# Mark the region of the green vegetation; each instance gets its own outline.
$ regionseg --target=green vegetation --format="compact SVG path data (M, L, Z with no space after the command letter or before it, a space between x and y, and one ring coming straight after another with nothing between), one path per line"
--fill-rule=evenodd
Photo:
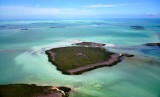
M88 42L82 42L78 43L73 44L75 45L85 46L94 47L98 47L105 46L105 44L100 43Z
M56 65L57 65L58 69L63 70L61 71L66 71L72 69L73 69L89 64L93 64L98 62L102 62L109 58L112 53L113 55L113 53L105 51L105 49L104 48L96 47L86 47L75 46L71 47L68 47L56 48L49 50L55 53L56 54L55 56L55 60L51 60L49 59L50 61Z
M51 86L37 86L34 84L30 85L26 84L11 84L7 85L0 85L0 97L62 97L62 95L61 92L57 91L58 90L53 90ZM65 96L64 94L63 97L68 97L69 95L69 93L71 89L67 87L56 87L60 90L64 91L65 92Z
M0 85L0 97L35 97L37 95L43 95L49 93L49 91L44 91L48 88L50 87L48 86L43 86L45 87L41 86L32 85L22 84L15 84L17 85L11 84L13 85Z

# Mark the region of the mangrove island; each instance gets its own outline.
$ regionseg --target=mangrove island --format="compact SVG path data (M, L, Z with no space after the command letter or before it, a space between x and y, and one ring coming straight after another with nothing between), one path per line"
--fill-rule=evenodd
M69 93L71 90L71 88L60 86L38 86L34 84L28 85L30 84L11 84L7 85L0 85L0 97L69 97Z
M77 43L72 45L76 45L78 46L73 46L65 47L55 48L45 51L45 52L48 56L48 60L57 67L57 69L61 71L64 74L80 74L87 71L98 68L106 66L110 66L114 65L119 62L121 61L121 59L120 57L124 56L128 57L132 57L134 55L124 54L119 54L107 51L107 50L102 47L103 46L105 46L105 44L98 43L86 42L80 42L82 43Z

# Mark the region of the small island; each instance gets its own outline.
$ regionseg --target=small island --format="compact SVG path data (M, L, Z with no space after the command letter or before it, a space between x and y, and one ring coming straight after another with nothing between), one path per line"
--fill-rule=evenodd
M120 58L124 56L128 57L132 57L135 55L130 55L125 53L123 54L119 54L107 51L107 50L102 47L103 46L105 46L105 44L98 43L86 42L82 42L80 43L76 43L72 45L78 45L76 46L65 47L55 48L51 49L44 52L48 55L48 61L55 65L59 71L60 71L64 74L72 75L73 74L80 74L84 72L92 70L98 68L106 66L112 66L116 64L121 61L122 58Z
M88 42L82 42L73 44L72 45L84 46L89 47L101 47L107 45L105 44L100 43Z
M23 28L20 30L29 30L27 28Z
M160 48L160 42L156 42L158 43L147 43L144 45L149 46L159 46Z
M131 29L139 30L143 30L146 29L142 26L130 26Z
M7 85L0 85L0 97L69 97L69 93L71 90L70 88L61 86L60 87L54 86L38 86L34 84L29 85L27 84L11 84Z

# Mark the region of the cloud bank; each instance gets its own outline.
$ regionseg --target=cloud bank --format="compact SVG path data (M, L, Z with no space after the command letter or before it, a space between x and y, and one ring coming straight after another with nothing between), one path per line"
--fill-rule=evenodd
M147 13L142 13L136 14L132 12L134 11L130 11L123 9L125 10L120 10L117 8L113 8L111 7L120 6L124 6L129 4L109 4L91 5L87 5L82 7L70 8L62 8L46 7L48 8L42 7L39 4L33 7L29 6L0 6L0 19L45 19L50 18L48 19L59 18L63 18L67 19L74 18L119 18L124 17L122 18L129 17L135 17L133 18L140 17L150 17L155 18L153 17L159 18L160 17L160 13L153 12ZM109 7L113 9L111 9L107 8Z
M78 17L83 16L89 16L98 14L92 11L93 10L83 9L67 8L45 8L37 6L35 7L18 6L0 6L0 11L1 15L0 16L1 18L12 17L24 17L22 16L27 17L41 16L39 17L43 16L56 17L71 17L80 16Z

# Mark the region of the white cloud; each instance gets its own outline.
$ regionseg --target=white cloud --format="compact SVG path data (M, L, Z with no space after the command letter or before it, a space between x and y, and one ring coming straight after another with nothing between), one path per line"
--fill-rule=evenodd
M146 15L158 15L159 13L152 12L150 13L146 13Z
M160 13L152 12L148 13L145 13L143 16L149 17L160 18Z
M83 7L87 7L94 8L101 7L108 7L117 6L115 5L88 5Z
M0 17L21 17L26 16L24 17L30 16L28 17L35 16L48 16L52 17L50 16L63 17L67 17L67 16L71 17L80 16L78 17L83 16L88 16L98 14L96 13L92 10L90 10L79 8L80 9L76 8L78 9L74 8L50 8L36 7L38 6L33 7L19 6L0 6Z
M56 8L52 7L48 8L42 7L41 6L37 4L38 5L33 7L25 6L0 6L0 19L12 19L16 18L17 19L22 18L26 19L24 18L92 18L96 17L97 18L102 17L100 18L107 17L114 17L112 16L119 17L121 16L126 17L135 17L132 15L128 15L129 13L133 11L128 12L128 10L125 14L125 10L114 9L110 10L110 9L101 10L97 10L96 8L111 7L125 5L131 5L129 4L120 4L102 5L89 5L81 7L75 8ZM148 13L138 14L142 17L160 17L160 13L152 12Z
M127 4L98 4L94 5L87 5L82 7L95 8L100 8L111 7L124 5L129 5Z
M1 6L0 9L1 15L5 14L3 15L7 14L5 15L9 14L7 15L36 15L47 14L51 15L56 13L60 13L60 10L59 10L55 8L42 8L32 7L18 6Z

